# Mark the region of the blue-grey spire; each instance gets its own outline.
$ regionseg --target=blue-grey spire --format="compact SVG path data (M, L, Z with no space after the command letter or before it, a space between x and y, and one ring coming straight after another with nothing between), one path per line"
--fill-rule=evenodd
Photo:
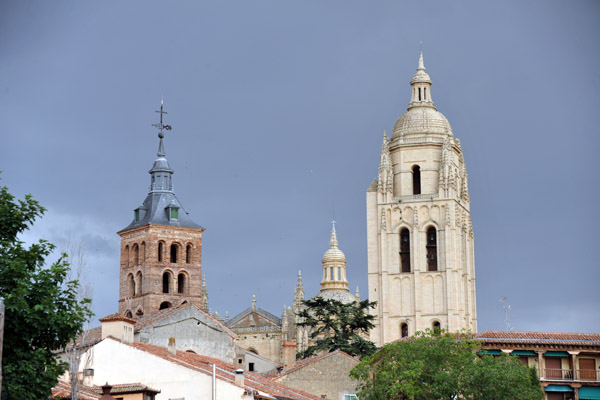
M167 160L163 142L164 134L163 130L171 131L171 126L164 124L162 118L167 112L163 111L163 103L161 100L160 116L160 122L152 125L158 128L159 146L158 145L157 157L149 171L151 178L150 188L147 196L142 205L134 210L134 219L129 226L122 230L126 230L145 225L166 225L187 227L203 229L202 227L191 220L174 193L172 178L174 172L171 168Z

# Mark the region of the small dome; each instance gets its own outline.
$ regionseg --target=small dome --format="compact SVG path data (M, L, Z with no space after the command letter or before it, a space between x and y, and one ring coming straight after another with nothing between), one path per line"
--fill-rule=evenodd
M150 171L172 171L168 162L167 159L161 156L154 161L152 168Z
M322 261L323 263L330 262L345 262L346 260L344 253L338 248L337 247L333 247L333 248L328 249L325 253Z
M452 129L450 124L444 115L432 107L415 107L402 114L395 124L393 132L392 139L413 134L433 134L448 135L452 136Z

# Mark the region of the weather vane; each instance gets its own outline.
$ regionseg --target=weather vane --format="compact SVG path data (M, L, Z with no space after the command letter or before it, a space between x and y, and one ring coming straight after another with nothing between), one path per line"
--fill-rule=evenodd
M160 122L156 124L152 124L152 126L158 127L159 131L158 137L162 139L164 136L163 129L169 131L172 129L171 125L163 124L163 114L169 114L165 111L163 111L163 100L161 97L161 103L160 110L155 111L155 112L160 114Z

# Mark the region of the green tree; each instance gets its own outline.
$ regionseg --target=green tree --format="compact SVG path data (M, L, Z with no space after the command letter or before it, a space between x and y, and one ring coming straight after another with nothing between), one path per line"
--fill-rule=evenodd
M376 346L371 342L363 338L361 334L367 334L374 326L373 321L375 317L369 313L369 308L375 306L377 302L370 302L366 300L348 303L344 303L337 300L318 297L303 301L304 307L298 314L300 321L297 326L309 328L309 337L315 343L296 356L300 358L305 358L321 352L331 352L337 349L360 358L373 354L376 350Z
M49 397L51 388L56 384L58 376L64 372L67 365L56 358L53 350L61 349L82 330L82 325L92 314L88 306L90 299L77 300L78 281L66 279L69 269L64 254L50 266L45 266L45 259L55 247L43 239L27 248L17 237L46 211L28 194L24 200L16 201L6 187L0 187L0 294L5 300L5 315L3 363L2 399L43 399Z
M378 352L363 360L351 372L351 377L358 382L360 399L365 400L402 399L418 400L443 399L500 400L517 398L523 400L540 400L544 397L535 369L525 366L515 357L504 354L499 357L485 355L478 358L477 351L481 345L469 335L450 334L444 331L418 333L415 337L386 345Z

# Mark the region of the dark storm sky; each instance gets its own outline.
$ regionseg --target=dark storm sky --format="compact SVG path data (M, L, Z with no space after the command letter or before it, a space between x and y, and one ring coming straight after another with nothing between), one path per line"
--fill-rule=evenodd
M176 193L195 221L204 226L203 259L211 310L234 315L248 306L254 293L259 306L279 315L284 304L291 305L297 272L301 268L308 297L319 291L322 254L327 248L334 203L340 244L347 257L350 286L367 295L365 191L377 172L382 130L390 132L397 118L406 110L421 40L426 67L434 83L432 93L436 106L448 118L463 145L470 187L475 244L479 330L504 329L504 312L498 298L507 297L512 309L509 322L518 330L600 331L599 207L600 3L591 1L433 2L355 1L101 1L3 1L0 10L0 166L2 183L18 196L31 192L49 211L23 239L43 237L64 248L67 239L87 242L89 277L94 286L94 308L98 317L117 310L119 239L115 232L128 225L148 190L150 168L156 153L155 112L163 95L172 130L164 143L173 170Z

